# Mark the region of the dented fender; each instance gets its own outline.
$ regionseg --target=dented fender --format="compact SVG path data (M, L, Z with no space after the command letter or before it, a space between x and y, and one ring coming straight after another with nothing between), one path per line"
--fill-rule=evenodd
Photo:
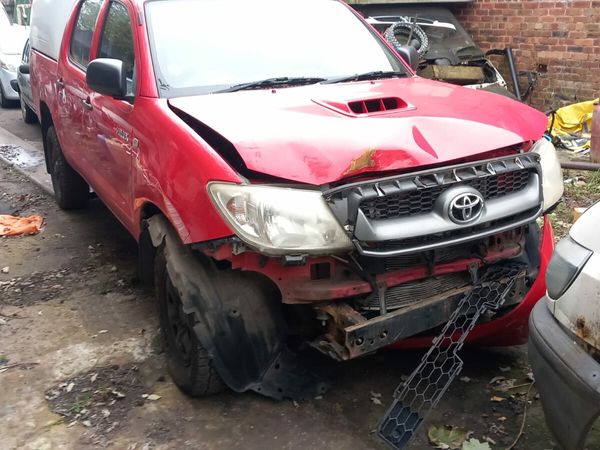
M181 243L176 233L163 216L153 216L148 221L148 232L155 247L164 246L168 274L179 293L186 313L194 313L199 321L194 329L201 344L208 352L223 381L233 390L239 392L250 390L278 399L287 398L306 398L317 395L325 390L325 385L301 365L296 356L285 344L286 328L281 312L280 296L276 288L267 278L256 273L237 270L217 268L211 259L194 251Z

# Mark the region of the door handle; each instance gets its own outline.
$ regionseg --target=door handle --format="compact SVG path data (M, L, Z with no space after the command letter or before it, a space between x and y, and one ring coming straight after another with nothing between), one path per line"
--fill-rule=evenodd
M93 108L93 106L90 101L89 98L85 100L82 100L82 104L84 108L88 110L92 110Z
M64 87L64 82L62 78L56 81L56 85L58 89L63 89Z

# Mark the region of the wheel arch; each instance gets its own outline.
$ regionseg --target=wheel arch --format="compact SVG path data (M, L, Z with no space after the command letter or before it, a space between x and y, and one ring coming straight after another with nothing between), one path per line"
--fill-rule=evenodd
M163 212L154 202L146 201L140 209L139 220L139 228L140 232L138 238L138 274L143 285L152 286L154 281L154 266L156 253L156 249L164 237L156 234L154 241L149 228L149 219L153 217L161 216L163 220L164 226L172 225L168 220L167 216Z

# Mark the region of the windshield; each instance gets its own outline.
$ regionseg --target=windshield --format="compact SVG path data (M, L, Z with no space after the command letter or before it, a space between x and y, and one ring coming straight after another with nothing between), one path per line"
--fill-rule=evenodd
M240 0L155 0L145 4L151 48L160 95L166 97L212 93L238 84L278 77L332 78L374 71L397 71L408 72L397 57L343 4L332 0L260 0L256 1Z
M460 60L484 57L483 52L475 43L470 36L464 29L450 10L444 8L421 6L417 7L405 6L379 8L377 7L369 8L365 7L363 11L369 17L368 21L375 26L378 31L383 32L392 24L398 21L407 21L412 22L416 20L417 24L426 34L429 41L429 48L423 57L429 60L442 59L456 59L453 63L458 64Z

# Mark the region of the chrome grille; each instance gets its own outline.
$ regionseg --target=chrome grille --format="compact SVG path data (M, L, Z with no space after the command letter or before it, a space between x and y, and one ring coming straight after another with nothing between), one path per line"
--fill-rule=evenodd
M514 171L458 181L440 186L424 186L414 190L396 193L365 201L360 204L360 208L368 219L385 219L417 215L431 212L438 197L447 189L459 183L470 186L478 190L486 200L495 198L524 189L529 182L530 170L522 169Z
M542 212L542 196L539 157L536 153L521 153L483 161L471 162L388 177L352 183L326 190L323 195L335 216L348 232L360 254L367 257L387 257L413 254L454 245L460 245L533 222ZM455 196L470 190L476 191L484 197L485 205L481 215L471 224L459 224L450 217L447 203Z

